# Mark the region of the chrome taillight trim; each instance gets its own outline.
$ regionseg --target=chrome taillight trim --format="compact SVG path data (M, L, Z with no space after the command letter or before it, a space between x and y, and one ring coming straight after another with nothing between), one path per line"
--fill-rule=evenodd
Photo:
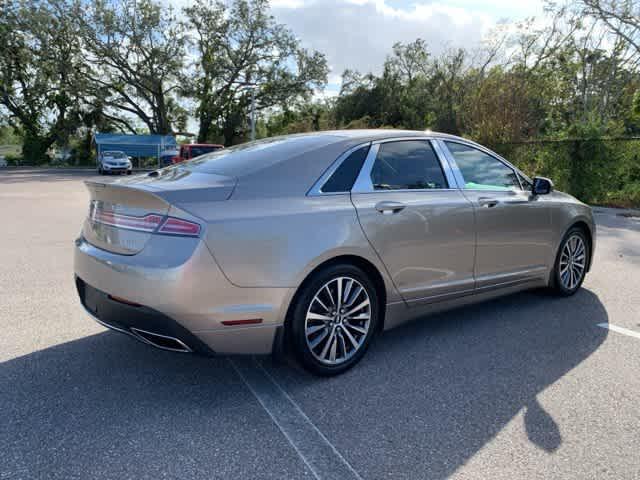
M198 223L188 220L176 217L152 213L141 216L127 215L101 209L97 202L92 202L89 214L89 220L93 223L104 225L119 229L142 232L152 234L191 237L199 237L203 227ZM192 232L161 231L172 220L182 223L186 223L195 227L196 231Z
M142 216L135 216L122 214L101 210L97 208L93 208L89 217L92 222L123 229L151 233L157 230L163 222L164 216L156 214L149 214Z
M180 236L195 237L199 237L201 230L201 225L195 222L175 217L167 216L161 224L157 231L155 233L162 235ZM191 233L187 232L164 231L163 229L166 228L168 223L173 220L177 221L181 223L188 224L196 228L196 231Z

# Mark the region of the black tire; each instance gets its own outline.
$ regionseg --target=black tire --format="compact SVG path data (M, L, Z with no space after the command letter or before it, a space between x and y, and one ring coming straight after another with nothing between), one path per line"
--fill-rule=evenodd
M580 288L586 276L587 268L589 264L591 253L589 240L582 229L577 227L573 227L566 232L560 244L556 257L553 270L551 274L549 287L553 293L559 296L567 297L576 293ZM563 253L568 242L576 237L580 238L584 247L583 267L580 275L573 285L567 285L567 281L561 277L561 264Z
M98 168L98 173L99 175L103 175L104 173L101 167Z
M374 284L362 270L350 264L336 264L317 272L305 282L297 296L290 313L290 339L295 356L305 369L317 375L328 376L340 374L352 367L361 360L376 334L380 320L380 309L379 298ZM307 340L306 330L307 314L315 297L324 286L330 282L335 281L341 277L346 277L357 282L351 285L359 283L366 293L369 300L369 311L362 314L369 315L368 327L365 335L356 333L351 336L353 326L347 321L343 324L341 319L335 329L337 335L334 340L337 350L343 352L344 360L331 366L317 359L318 351L314 354ZM326 321L327 337L332 338L334 329ZM348 343L348 335L355 339L360 346L355 349L353 344ZM366 303L366 297L362 296L350 306ZM356 290L346 292L346 286L344 292L353 294ZM350 348L354 349L350 353L346 350ZM322 350L322 344L316 348ZM354 324L359 320L352 319Z
M132 170L127 170L126 174L129 175L133 174L132 173Z

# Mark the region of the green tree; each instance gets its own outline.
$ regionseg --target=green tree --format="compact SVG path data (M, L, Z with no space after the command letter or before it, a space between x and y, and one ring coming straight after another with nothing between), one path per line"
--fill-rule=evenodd
M93 103L100 109L103 115L131 131L136 130L126 118L138 118L147 128L150 133L168 134L177 129L182 129L186 126L187 112L178 101L177 92L181 85L179 78L184 64L185 50L185 39L182 26L177 21L172 10L153 0L97 0L88 3L78 0L74 13L81 21L80 33L92 68L89 75L92 86Z
M10 0L2 4L0 15L0 43L2 50L0 57L0 103L1 113L9 124L21 132L23 143L22 151L24 159L30 162L45 162L47 150L55 143L65 144L79 126L85 108L86 68L82 55L82 47L77 35L77 31L68 13L70 5L66 2L25 0L21 1Z
M186 93L193 97L197 104L196 112L199 123L198 141L206 141L223 136L225 144L229 145L245 136L248 114L254 94L256 111L264 111L279 106L284 108L302 99L309 99L315 89L323 86L326 82L328 71L326 60L323 54L304 50L292 33L282 25L277 24L269 12L268 0L235 0L229 8L224 2L213 0L197 0L194 5L184 10L187 19L186 26L196 32L193 41L195 62L185 81Z
M325 100L309 103L305 103L296 107L271 114L266 118L264 136L273 136L296 133L334 129L336 125L333 113L333 100Z
M390 71L396 73L402 80L411 84L420 76L427 77L431 74L429 61L431 56L428 50L426 42L422 39L418 38L413 42L406 44L398 42L393 45L393 53L391 57L387 58L386 66Z
M635 0L579 0L579 4L583 6L583 13L593 16L602 22L609 30L629 44L635 51L637 55L640 55L640 4Z

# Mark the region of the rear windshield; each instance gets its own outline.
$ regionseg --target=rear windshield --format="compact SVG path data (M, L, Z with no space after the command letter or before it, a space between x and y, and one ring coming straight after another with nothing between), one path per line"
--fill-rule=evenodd
M253 173L280 162L331 143L330 138L338 138L328 135L301 135L297 136L275 137L247 143L209 153L192 160L182 163L183 168L202 173L214 173L227 176L233 176L237 177Z

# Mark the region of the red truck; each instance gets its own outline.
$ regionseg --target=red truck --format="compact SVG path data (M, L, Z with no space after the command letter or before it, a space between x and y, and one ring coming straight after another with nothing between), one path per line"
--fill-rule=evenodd
M224 148L224 146L219 144L184 144L180 146L180 150L178 155L172 158L172 163L177 163L191 159L214 151L219 150Z

